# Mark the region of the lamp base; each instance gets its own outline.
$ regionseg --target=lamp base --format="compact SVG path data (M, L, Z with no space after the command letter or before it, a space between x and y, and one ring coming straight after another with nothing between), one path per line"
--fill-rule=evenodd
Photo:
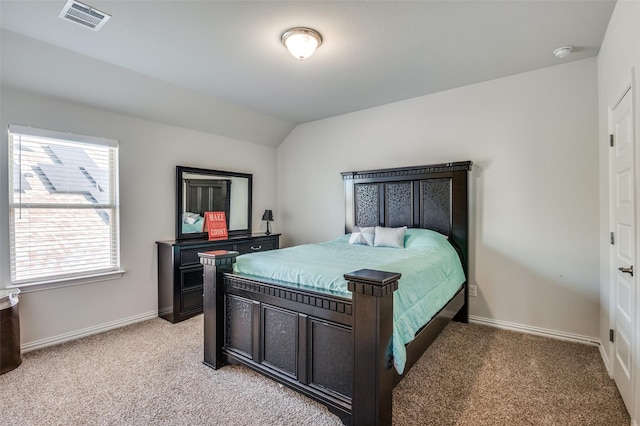
M269 235L271 234L270 227L270 223L271 222L267 221L267 229L265 233L265 235Z

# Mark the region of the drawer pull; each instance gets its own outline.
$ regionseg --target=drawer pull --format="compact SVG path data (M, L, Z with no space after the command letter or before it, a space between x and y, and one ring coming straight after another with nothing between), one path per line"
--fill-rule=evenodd
M252 246L251 247L250 246L251 250L257 251L262 249L262 246L260 245L256 247Z

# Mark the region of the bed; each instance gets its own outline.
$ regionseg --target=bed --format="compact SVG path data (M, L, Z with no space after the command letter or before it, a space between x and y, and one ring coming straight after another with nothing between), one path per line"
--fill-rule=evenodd
M220 251L199 254L204 271L204 363L217 369L230 362L245 365L325 405L346 424L392 424L392 390L451 319L466 322L468 318L468 298L466 280L468 273L468 173L472 165L471 161L424 166L342 173L345 190L345 236L322 244L279 250L294 253L286 267L266 268L275 264L278 251L251 254L238 258L238 252ZM411 272L400 257L404 251L418 257L426 237L430 244L440 245L453 254L461 270L455 277L425 320L426 324L414 324L407 335L406 325L398 324L399 300L406 299L413 275L423 280L430 273L424 269ZM368 228L386 232L405 228L402 248L369 247L365 244L348 244L354 234ZM310 272L316 263L329 264L330 276L319 278ZM342 249L367 253L364 258L345 254ZM435 292L414 299L433 300ZM326 260L327 253L334 251L334 260Z

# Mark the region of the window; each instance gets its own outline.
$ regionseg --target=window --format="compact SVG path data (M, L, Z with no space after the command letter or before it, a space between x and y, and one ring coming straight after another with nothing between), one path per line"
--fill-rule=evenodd
M112 273L120 270L119 242L118 165L118 142L111 140L70 134L14 125L9 125L9 195L10 255L11 280L13 285L67 280Z

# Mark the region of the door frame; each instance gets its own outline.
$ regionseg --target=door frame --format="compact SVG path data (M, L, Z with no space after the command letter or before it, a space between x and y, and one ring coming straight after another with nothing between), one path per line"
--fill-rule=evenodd
M630 414L632 421L636 426L640 425L640 326L638 323L640 320L640 286L636 285L635 294L636 298L635 305L636 323L635 336L635 351L633 361L634 370L632 373L632 390L635 401L635 406ZM632 67L631 72L631 82L632 108L634 127L634 134L636 146L640 141L640 113L639 109L640 103L640 94L638 90L638 82L640 78L640 70L636 67ZM636 154L636 173L638 176L638 167L640 167L640 155ZM636 241L640 243L640 231L636 226ZM640 213L636 208L636 223L640 224ZM639 198L638 193L640 189L636 187L636 202ZM640 255L636 252L636 264L640 258Z
M640 266L640 198L638 194L640 190L640 157L638 143L640 139L640 116L638 112L638 105L640 101L637 87L637 83L640 76L636 67L632 67L630 72L625 78L608 107L608 135L613 134L613 111L628 91L631 96L632 107L631 105L632 121L634 128L632 134L634 146L634 210L635 242L636 246L634 264ZM633 306L635 330L632 331L634 340L631 379L632 402L635 400L635 406L630 407L630 415L633 425L640 425L640 376L639 372L640 366L640 328L637 323L640 316L640 291L638 284L640 280L637 278ZM615 245L609 245L609 269L608 273L609 289L609 329L614 329L615 321L615 303L616 299L615 288L616 271L615 254ZM613 151L609 150L608 166L609 194L608 200L609 226L610 231L615 228L615 213L612 206L613 195L615 190L612 176L614 156ZM614 343L607 340L608 373L613 379L615 364Z

